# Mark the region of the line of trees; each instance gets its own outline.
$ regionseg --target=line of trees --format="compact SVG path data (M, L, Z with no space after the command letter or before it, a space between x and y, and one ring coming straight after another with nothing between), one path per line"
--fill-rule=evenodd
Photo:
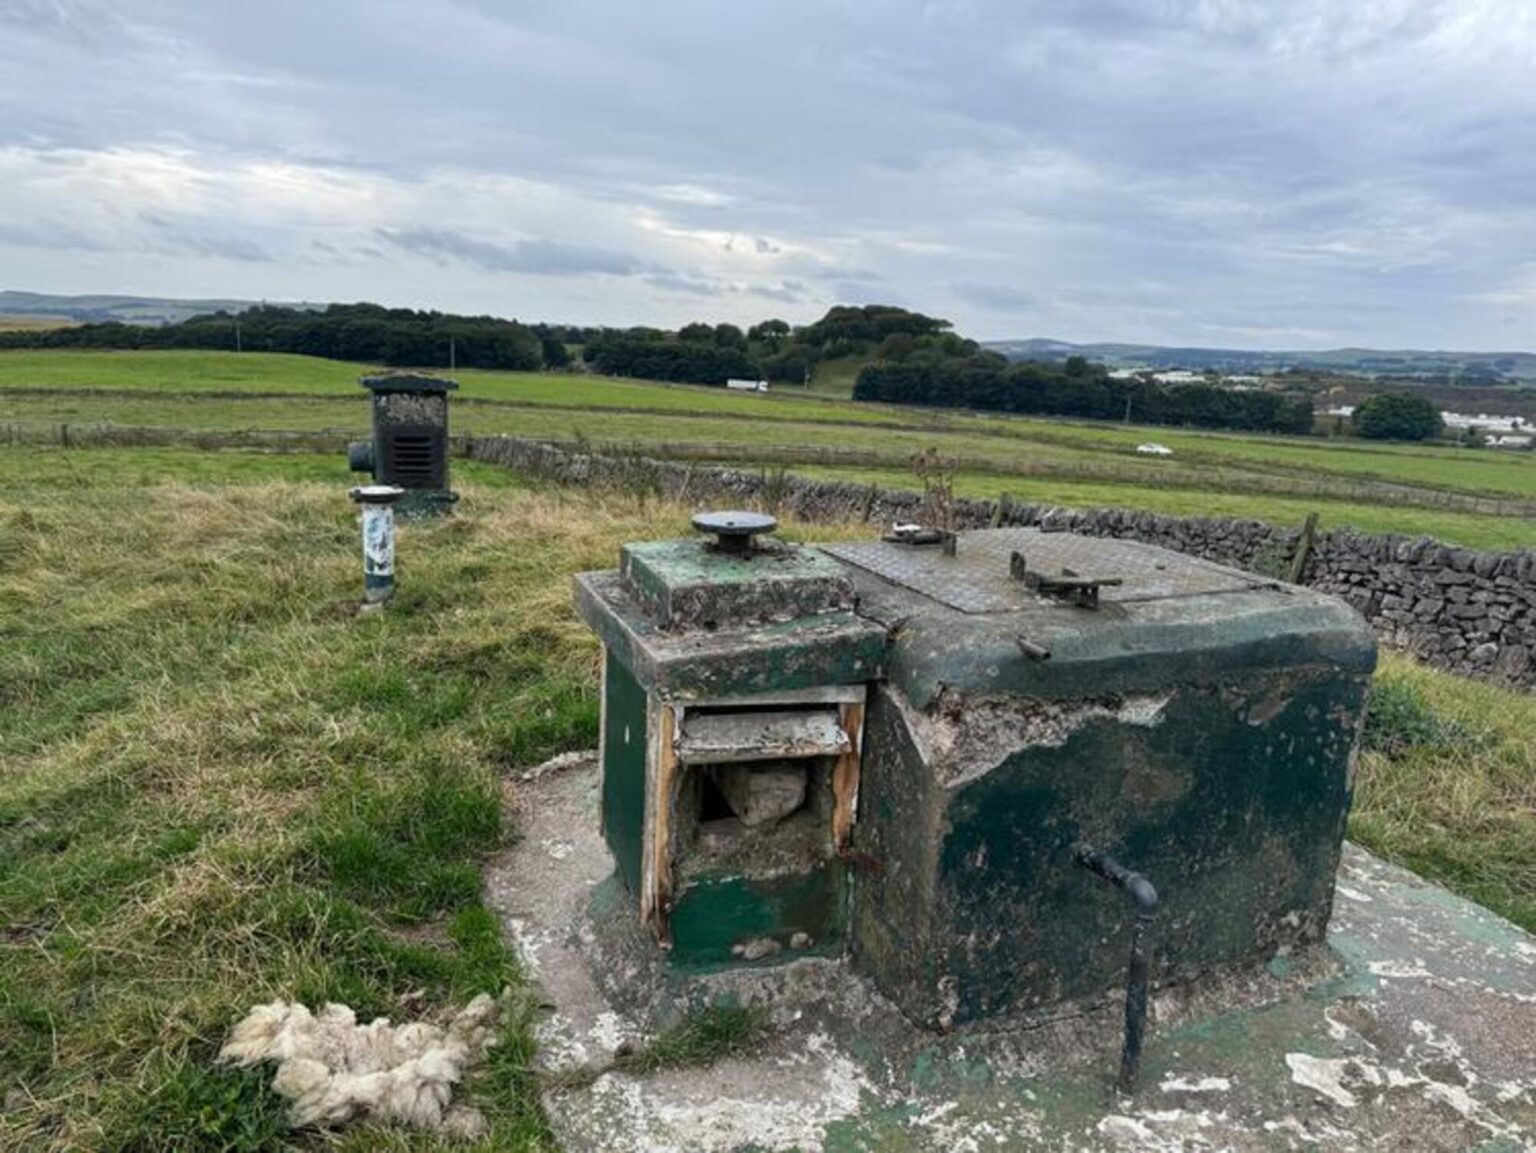
M1312 430L1313 408L1311 399L1264 391L1240 391L1207 384L1163 385L1144 378L1112 379L1103 367L1074 356L1063 365L1035 362L999 365L985 353L980 357L940 361L925 359L871 364L859 373L853 394L856 400L1110 420L1126 418L1142 423L1305 434Z
M672 338L659 332L655 337L624 335L603 335L587 344L583 351L583 360L594 371L607 375L676 382L722 385L730 378L760 379L760 364L742 347L726 346L699 339Z
M260 305L236 314L220 312L193 317L178 323L155 327L115 323L90 324L47 331L0 334L0 347L115 349L209 349L291 353L409 367L446 367L452 358L457 365L476 368L534 370L569 360L563 343L556 334L543 335L522 323L485 316L472 317L361 304L347 304L312 310Z
M781 319L768 319L746 331L732 324L691 323L674 332L644 327L617 329L563 325L525 325L516 321L389 308L367 303L338 305L316 310L276 306L257 306L236 314L220 311L161 326L105 322L55 330L0 334L0 348L173 349L236 350L301 354L406 367L463 367L516 370L559 369L573 365L572 348L579 348L586 367L602 374L722 386L732 376L805 385L820 361L831 357L872 352L891 341L926 341L950 328L948 322L890 306L836 306L817 322L796 329Z
M1165 386L1148 379L1111 379L1104 368L1075 355L1064 363L1014 362L954 333L946 320L887 305L835 306L813 324L797 327L773 318L744 330L732 324L691 323L673 332L644 327L618 329L549 325L350 303L316 310L262 305L237 314L218 312L159 327L114 323L0 334L0 347L234 349L301 354L406 367L462 367L515 370L560 369L574 364L573 348L589 370L612 376L715 385L734 377L804 384L823 360L853 356L875 358L856 379L855 400L1114 420L1129 417L1143 423L1302 433L1312 431L1312 404L1307 398L1266 391L1241 391L1205 384Z
M956 346L946 351L953 356L962 346L974 352L976 345L948 333L949 322L892 306L835 306L817 322L794 329L781 319L766 320L744 332L733 324L688 323L674 333L646 327L598 333L587 342L582 356L589 367L604 374L717 385L732 377L805 384L821 360L850 355L901 355L945 341Z

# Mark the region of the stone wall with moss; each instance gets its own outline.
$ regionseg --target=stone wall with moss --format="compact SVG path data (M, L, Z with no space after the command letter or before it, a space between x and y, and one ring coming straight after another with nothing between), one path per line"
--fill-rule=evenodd
M1383 644L1412 652L1426 663L1459 673L1527 685L1536 682L1536 552L1495 553L1453 548L1430 539L1367 535L1343 530L1317 533L1304 564L1301 582L1344 598L1370 620ZM862 520L877 524L922 519L924 499L919 492L805 478L778 470L755 471L661 461L643 457L572 452L538 442L508 437L460 439L465 455L558 483L605 486L714 507L759 507L811 521ZM1142 541L1283 579L1289 575L1301 533L1299 527L1279 527L1255 520L1174 517L1123 509L1078 509L1003 501L956 500L954 507L955 526L1020 525Z

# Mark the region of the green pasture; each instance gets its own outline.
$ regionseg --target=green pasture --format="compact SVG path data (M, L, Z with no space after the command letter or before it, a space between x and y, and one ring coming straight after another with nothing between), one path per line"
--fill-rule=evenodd
M1141 485L961 472L955 478L956 495L991 500L1005 493L1018 502L1077 508L1126 508L1177 516L1246 518L1295 527L1316 511L1321 529L1347 528L1370 534L1426 535L1465 547L1496 550L1536 547L1536 523L1526 519L1362 503L1339 499L1301 498L1207 490L1145 487ZM898 471L810 465L796 468L797 473L885 487L908 483Z
M127 390L155 393L289 393L354 399L364 395L357 383L360 375L385 371L377 367L297 355L168 350L159 351L0 350L0 387ZM809 397L799 390L754 394L700 386L663 384L566 373L520 373L461 369L451 375L462 385L458 396L536 405L559 405L598 409L623 409L876 424L905 422L902 413L881 407L857 406Z
M806 471L830 469L865 480L911 486L906 461L931 446L958 463L961 491L981 496L1005 491L1062 504L1112 504L1182 515L1243 515L1290 524L1315 507L1326 523L1439 537L1453 543L1493 548L1536 545L1536 455L1436 446L1379 445L1345 439L1293 438L1073 422L855 404L786 388L762 395L567 374L464 372L452 423L459 433L520 435L696 460L734 461ZM207 430L334 430L362 434L369 424L365 397L355 382L366 366L296 356L199 352L0 351L0 442L13 424L35 439L57 424L109 424ZM1173 458L1141 457L1134 448L1149 439L1174 449Z

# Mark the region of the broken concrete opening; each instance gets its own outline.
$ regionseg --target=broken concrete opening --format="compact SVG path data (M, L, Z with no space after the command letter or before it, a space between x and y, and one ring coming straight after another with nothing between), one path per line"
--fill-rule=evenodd
M935 1031L1011 1019L1069 1002L1101 1000L1126 983L1135 919L1127 901L1084 871L1074 854L1084 845L1155 882L1161 898L1157 941L1141 955L1150 980L1167 984L1316 945L1326 929L1350 796L1356 730L1376 652L1369 629L1351 609L1332 598L1139 544L1014 528L959 533L953 553L891 541L805 547L678 541L626 545L617 571L579 575L577 606L605 643L601 823L628 906L592 915L595 935L638 917L666 979L662 998L691 997L734 966L773 966L813 952L893 1003L914 1023ZM762 523L723 513L709 531L765 532Z
M853 748L837 707L818 704L757 709L735 706L686 706L675 749L681 767L678 785L678 824L673 834L672 867L684 879L711 869L728 869L744 875L768 876L812 872L833 856L834 771L837 759Z

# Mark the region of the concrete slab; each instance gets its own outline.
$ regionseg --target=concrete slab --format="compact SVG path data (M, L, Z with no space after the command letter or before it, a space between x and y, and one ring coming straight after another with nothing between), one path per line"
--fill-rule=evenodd
M835 960L815 958L708 979L701 993L763 1006L769 1024L751 1056L644 1076L607 1071L582 1088L552 1088L545 1097L555 1129L569 1150L713 1153L880 1150L1483 1150L1536 1149L1536 939L1485 910L1349 845L1340 874L1328 948L1304 956L1278 957L1266 968L1157 992L1139 1091L1129 1099L1113 1092L1121 1009L1116 1001L940 1035L916 1028ZM605 919L634 920L627 903L603 900L613 866L598 832L596 763L586 756L563 758L527 775L512 793L522 839L488 870L488 896L553 1009L540 1027L540 1064L551 1071L605 1066L622 1046L643 1044L677 1001L633 949L613 948Z

